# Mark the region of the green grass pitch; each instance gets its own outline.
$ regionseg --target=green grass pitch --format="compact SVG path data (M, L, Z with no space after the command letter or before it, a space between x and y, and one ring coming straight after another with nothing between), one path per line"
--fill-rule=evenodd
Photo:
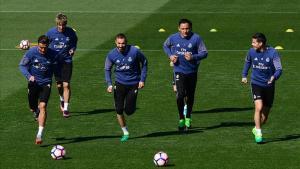
M0 77L1 81L0 86L0 169L67 168L77 169L118 168L127 169L155 168L152 160L155 153L161 150L168 153L170 160L168 168L217 169L223 168L254 169L293 169L300 168L300 118L299 114L300 92L300 55L299 39L300 35L300 2L296 0L283 1L277 0L237 0L233 1L217 0L171 0L149 1L127 0L77 1L67 0L58 2L54 1L42 1L0 0ZM78 50L74 58L74 70L72 80L71 118L64 120L59 110L59 99L54 85L48 107L48 116L43 145L39 146L34 144L37 125L28 109L26 82L19 71L17 66L24 52L14 48L21 39L28 39L35 42L38 36L45 33L50 27L54 26L54 16L60 11L65 12L69 18L69 25L76 29L79 39ZM177 31L177 23L180 18L190 18L193 22L193 30L201 35L209 51L209 57L200 64L193 116L193 128L190 134L182 135L177 133L178 116L174 94L171 87L172 70L162 49L162 44L169 35ZM130 44L138 45L149 60L148 78L144 89L139 92L137 111L132 117L127 118L131 139L125 143L120 142L121 131L116 121L112 95L106 93L106 85L104 81L104 62L107 52L114 47L113 36L120 32L127 34ZM285 49L280 51L284 71L281 79L277 82L275 101L268 123L263 127L267 143L262 145L255 144L251 131L253 124L253 106L250 95L250 87L240 85L242 69L246 52L250 47L251 35L256 32L264 32L272 46L282 45ZM56 161L50 158L50 149L57 144L63 145L67 151L67 159ZM294 29L295 33L285 33L288 28ZM213 28L218 29L214 34L208 31ZM167 32L159 33L159 28L164 28Z

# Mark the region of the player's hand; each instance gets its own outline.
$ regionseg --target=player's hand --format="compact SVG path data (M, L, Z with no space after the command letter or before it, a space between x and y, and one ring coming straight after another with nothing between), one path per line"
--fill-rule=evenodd
M275 76L271 76L271 77L268 82L268 84L272 84L275 78L273 77Z
M70 48L69 53L72 57L74 55L74 51L75 50L71 49Z
M189 61L192 60L192 54L190 52L186 52L184 55L185 59Z
M144 82L139 82L138 88L141 89L144 87Z
M34 76L30 76L30 78L28 79L30 82L34 82L35 81L35 77Z
M246 77L243 77L241 81L243 84L247 84L248 82Z
M172 55L170 56L170 60L172 63L176 63L178 59L178 56L174 55Z
M109 87L108 85L107 91L108 93L112 93L113 89L113 86L111 84Z

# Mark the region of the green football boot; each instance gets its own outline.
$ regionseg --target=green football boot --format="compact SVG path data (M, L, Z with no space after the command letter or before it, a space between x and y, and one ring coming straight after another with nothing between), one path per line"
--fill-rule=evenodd
M192 128L191 127L191 120L192 122L191 118L185 118L185 127L188 129Z
M259 144L259 143L263 143L263 139L262 134L257 134L255 127L252 129L252 132L255 137L255 142Z
M185 120L184 119L180 119L179 122L178 130L180 131L184 131L185 124Z
M129 135L123 135L120 140L121 142L125 142L129 139Z

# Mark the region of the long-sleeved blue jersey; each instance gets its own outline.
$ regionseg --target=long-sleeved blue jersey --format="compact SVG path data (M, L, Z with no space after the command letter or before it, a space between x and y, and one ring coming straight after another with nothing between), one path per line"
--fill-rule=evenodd
M163 48L165 52L168 56L174 55L178 56L178 60L177 61L174 65L174 72L178 72L186 74L193 73L197 72L201 60L207 57L208 53L204 43L200 36L198 34L191 32L190 35L184 38L181 36L179 32L174 34L173 34L167 38L163 45ZM184 55L187 51L188 52L192 54L192 59L189 61L185 59Z
M57 52L50 49L47 50L46 54L42 55L44 54L39 53L38 48L39 47L31 47L25 54L19 64L19 68L21 72L26 78L28 81L31 76L34 76L37 83L37 84L42 86L47 85L52 83L53 68L53 64L55 64L57 57Z
M77 36L75 32L72 28L68 27L65 28L64 32L59 32L57 29L57 27L52 27L46 34L46 36L49 38L50 42L49 48L50 48L61 53L59 57L60 61L63 61L67 63L71 63L72 61L72 57L69 53L69 52L72 48L75 52L77 46L77 42L78 40Z
M267 47L263 52L257 51L253 48L250 49L245 59L245 63L244 68L242 73L242 77L247 77L250 67L252 67L251 82L253 84L255 84L259 86L266 87L274 85L275 80L278 80L282 73L282 67L280 57L278 53L275 49L271 47ZM275 79L273 83L272 84L268 84L268 80L269 81L272 75Z
M108 86L112 85L111 74L111 70L113 65L115 65L115 77L116 81L122 84L127 85L132 85L136 84L140 82L145 82L147 74L147 60L145 56L140 52L140 50L133 46L129 45L127 45L125 51L121 53L117 48L115 48L109 52L106 58L105 65L105 78L108 85Z

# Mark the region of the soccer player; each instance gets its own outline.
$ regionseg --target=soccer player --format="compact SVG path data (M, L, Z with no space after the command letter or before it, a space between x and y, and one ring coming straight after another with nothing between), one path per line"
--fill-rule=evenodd
M75 32L71 27L67 27L67 18L66 14L58 13L55 20L56 22L56 27L51 28L46 34L50 40L49 48L59 52L60 53L59 58L59 62L55 68L54 73L58 90L60 97L60 108L63 113L63 117L67 118L70 116L69 107L71 92L70 82L71 80L73 66L72 61L73 56L75 52L77 46L77 42L78 38Z
M167 38L163 45L163 48L170 60L174 65L175 82L177 91L177 104L179 115L179 124L178 128L180 132L191 127L191 115L194 102L194 95L196 87L197 77L197 73L201 60L207 57L208 53L204 43L201 37L197 34L192 31L192 22L187 19L180 19L178 24L178 28L179 32L171 35ZM186 117L184 117L184 102L186 96L187 112Z
M126 124L125 118L122 112L125 112L128 116L133 114L136 109L136 105L138 90L144 88L147 72L147 59L140 50L133 46L127 44L127 37L121 33L116 35L115 40L116 48L112 49L108 54L106 58L105 65L105 78L108 86L106 91L110 93L114 90L114 99L118 122L123 132L123 136L121 138L121 142L126 142L129 138L129 133ZM111 76L111 70L113 65L115 65L115 83L113 87Z
M253 135L254 133L256 143L262 143L263 139L261 126L267 121L269 113L273 103L274 98L275 86L275 81L278 80L282 73L282 69L280 57L278 53L275 49L271 47L266 45L267 40L264 34L260 33L255 33L252 37L252 48L248 52L245 61L244 67L242 73L242 83L246 84L248 81L247 79L248 71L252 66L251 83L251 89L253 97L255 107L254 118L255 126L252 131Z
M34 112L34 116L38 122L39 128L38 126L38 131L35 142L37 144L42 144L42 136L45 125L47 115L47 111L46 109L48 100L50 96L52 79L53 73L53 66L56 61L56 52L48 48L49 43L49 39L44 34L38 38L38 46L32 47L26 52L19 65L20 70L25 77L28 81L28 98L30 110Z

